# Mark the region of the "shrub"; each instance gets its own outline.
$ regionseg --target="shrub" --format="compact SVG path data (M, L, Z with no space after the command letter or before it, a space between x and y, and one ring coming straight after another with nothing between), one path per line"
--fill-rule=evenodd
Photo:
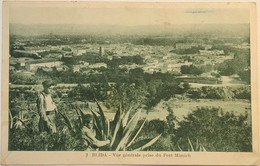
M205 87L197 88L193 88L189 90L188 89L188 93L189 97L198 99L198 98L217 99L228 99L226 98L233 99L246 99L251 100L251 90L249 86L239 87L235 88L223 87L215 87L203 86Z
M46 151L44 150L53 151L62 151L71 150L69 151L78 150L82 150L84 149L83 144L80 140L75 137L73 137L70 133L66 132L59 131L59 132L53 134L49 134L46 132L38 133L34 133L30 132L26 129L18 129L14 130L10 130L9 135L9 150L13 150L20 151L20 150L27 151Z
M201 88L202 90L202 92L205 96L205 98L216 99L222 99L226 98L227 94L226 95L225 91L223 87L209 87L205 86Z
M200 88L190 88L192 89L188 90L188 96L191 98L196 98L194 99L202 98L202 92Z
M181 73L184 74L190 74L199 75L203 73L203 70L193 65L182 65L181 68Z
M249 69L247 70L245 70L238 73L239 77L240 75L241 80L247 82L245 83L250 84L251 80L251 70Z
M159 134L160 133L164 133L163 136L165 136L165 132L166 134L169 128L168 124L167 123L167 122L157 119L154 119L150 121L149 122L146 127L146 130L150 132L151 131L153 131Z
M180 145L181 149L187 150L190 147L187 143L187 138L190 138L191 142L197 142L197 140L209 151L224 151L234 152L241 151L248 152L252 151L252 130L250 125L247 120L248 120L248 114L241 115L237 115L228 112L224 113L221 108L209 107L201 107L184 117L184 120L179 123L179 128L177 129L176 136L172 139L176 146Z
M157 135L162 133L162 136L156 141L157 142L144 150L151 151L171 151L173 150L173 146L171 146L171 139L172 135L169 134L169 127L166 121L161 120L157 119L153 119L145 124L142 130L142 132L140 132L140 136L136 139L136 142L140 142L143 140L147 140L147 138L152 138L157 136ZM133 144L133 147L138 146L135 144ZM140 125L142 124L138 124L138 126Z
M251 91L250 87L240 87L238 88L232 90L234 91L232 91L234 94L234 98L241 99L246 99L251 100Z

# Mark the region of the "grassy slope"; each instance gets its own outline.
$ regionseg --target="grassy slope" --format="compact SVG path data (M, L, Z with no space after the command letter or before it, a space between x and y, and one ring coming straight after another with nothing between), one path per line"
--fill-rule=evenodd
M226 112L232 112L232 111L237 115L245 113L247 110L250 115L251 111L251 106L250 101L246 100L238 100L240 99L232 100L222 100L202 99L197 100L187 99L181 99L173 98L168 101L163 101L158 104L149 114L148 119L156 119L158 118L164 120L168 114L166 104L167 104L172 108L174 113L177 117L178 120L182 120L184 115L185 116L190 112L196 109L196 107L203 107L207 106L212 107L220 107ZM250 118L249 121L251 121Z

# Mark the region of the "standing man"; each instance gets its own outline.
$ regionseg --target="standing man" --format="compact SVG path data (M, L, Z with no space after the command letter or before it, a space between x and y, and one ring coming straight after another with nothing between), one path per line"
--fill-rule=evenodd
M42 83L44 90L39 94L37 102L38 111L40 116L39 123L39 131L42 132L47 131L49 134L56 133L56 126L54 121L56 116L57 109L55 103L54 103L50 93L51 91L51 90L55 84L50 80L47 80L43 82Z

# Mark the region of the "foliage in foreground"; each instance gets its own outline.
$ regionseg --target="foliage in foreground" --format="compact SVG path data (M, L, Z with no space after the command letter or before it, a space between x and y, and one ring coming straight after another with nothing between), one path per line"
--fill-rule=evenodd
M186 142L188 138L191 144L203 145L207 151L214 151L233 152L242 151L247 152L252 151L252 133L251 124L248 123L248 114L242 115L235 115L234 113L226 112L225 114L221 108L215 108L201 107L194 111L184 118L184 120L179 123L179 128L177 129L175 137L173 137L173 142L175 142L175 146L179 146L181 150L190 150L190 144Z
M116 113L112 122L109 122L109 121L104 114L104 112L97 100L96 102L98 107L98 111L91 110L92 113L94 117L94 126L97 132L97 138L101 140L105 140L110 139L111 142L110 145L100 150L111 150L115 151L126 150L132 150L136 151L138 150L142 150L152 145L153 144L160 138L161 134L156 136L156 137L145 140L141 140L140 142L135 142L135 140L138 136L142 129L146 121L147 120L143 120L142 124L139 126L137 125L139 121L140 117L141 110L136 111L132 117L131 116L131 112L132 112L131 108L127 111L122 111L120 107ZM83 114L82 110L78 109L77 111L76 109L78 116L79 114L79 121L82 125L82 119L80 115L84 115ZM133 142L134 143L139 146L134 148L133 147ZM72 129L74 128L69 127Z
M62 106L57 119L58 132L53 134L48 134L45 132L39 133L37 126L37 116L28 110L21 111L22 115L17 116L13 116L10 110L10 115L9 150L35 150L39 151L43 150L56 151L64 151L68 150L72 151L76 150L80 151L86 149L80 134L83 122L82 121L83 111L78 107L72 106L70 107ZM98 107L97 111L91 110L94 117L94 126L97 132L97 139L102 140L111 139L111 145L101 148L100 150L112 151L127 150L143 150L155 143L160 138L161 134L159 134L155 137L136 142L135 140L141 131L146 121L147 120L140 120L140 111L135 112L133 116L130 110L125 112L119 109L115 115L113 121L109 122L97 100L96 102ZM136 125L141 122L142 125ZM76 113L71 111L72 108ZM29 117L26 119L22 117Z
M167 121L156 119L144 122L144 120L135 120L139 117L138 113L129 113L133 111L123 112L120 108L113 120L109 123L105 120L101 118L101 114L100 110L92 110L97 117L95 126L102 132L97 132L98 139L111 139L111 145L99 150L135 150L162 151L224 151L222 152L252 151L252 134L250 120L248 114L240 115L236 115L231 112L223 112L221 108L202 107L193 111L177 124L178 128L173 124L177 121L174 117L174 110L169 110ZM86 148L80 138L79 129L80 131L80 122L75 110L79 110L69 106L67 104L61 105L59 109L66 118L62 117L62 115L58 115L57 120L58 133L50 135L45 132L40 134L38 131L38 117L34 107L26 107L25 101L21 100L20 102L10 109L9 150L35 150L39 151L43 150L68 151L81 151ZM130 121L133 126L130 131L125 129L130 127ZM116 134L114 141L112 137ZM144 145L151 145L144 148ZM108 128L108 123L110 127Z
M47 132L39 133L31 133L26 130L22 130L18 129L20 130L11 131L9 135L9 150L22 151L26 150L29 151L42 151L46 150L51 151L66 151L83 150L84 147L82 145L84 144L78 139L77 139L70 134L69 133L59 132L52 134L48 134Z

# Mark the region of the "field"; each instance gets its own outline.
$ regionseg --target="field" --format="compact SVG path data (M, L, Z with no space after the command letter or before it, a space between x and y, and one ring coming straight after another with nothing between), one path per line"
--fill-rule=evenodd
M238 100L240 99L232 100L220 100L204 99L200 99L196 100L188 99L181 100L176 98L173 98L168 101L163 101L159 103L156 107L152 109L148 116L148 119L154 119L159 118L157 119L165 120L165 119L168 114L168 113L165 106L170 105L173 110L174 114L177 118L179 120L183 120L183 116L189 115L187 114L190 113L198 107L220 107L222 108L224 112L234 112L235 115L243 114L247 111L250 115L251 109L250 102L247 100ZM248 121L252 121L249 118Z
M166 101L162 101L155 107L150 110L148 116L147 115L146 110L143 110L141 115L143 118L146 117L148 121L156 119L163 120L165 121L167 116L169 113L167 110L167 106L171 106L169 107L173 109L173 112L176 117L178 121L182 121L184 116L186 116L193 111L198 107L218 107L222 108L224 112L232 112L236 115L245 114L246 112L250 115L247 120L251 125L251 105L249 100L240 99L230 100L223 100L203 99L199 99L195 100L191 99L185 99L171 98L170 100ZM110 112L106 109L105 115L111 120L114 116L115 112Z

